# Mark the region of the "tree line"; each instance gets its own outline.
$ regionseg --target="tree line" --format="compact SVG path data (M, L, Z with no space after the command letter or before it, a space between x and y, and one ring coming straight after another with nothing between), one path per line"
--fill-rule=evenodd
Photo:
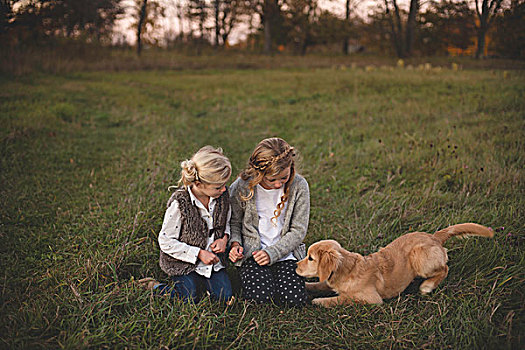
M332 0L329 4L339 4L340 11L325 9L321 0L44 0L0 0L0 41L9 45L26 45L30 43L44 43L50 40L71 40L106 45L128 45L123 32L134 31L134 44L139 55L145 45L165 47L209 47L219 50L231 45L232 33L243 34L238 47L270 54L280 50L302 55L313 50L336 51L345 54L365 49L373 50L403 58L415 55L446 55L452 47L464 53L475 45L474 55L479 58L486 56L488 40L492 54L517 58L525 58L525 0L370 0ZM167 29L166 23L174 24ZM364 5L368 11L363 15Z

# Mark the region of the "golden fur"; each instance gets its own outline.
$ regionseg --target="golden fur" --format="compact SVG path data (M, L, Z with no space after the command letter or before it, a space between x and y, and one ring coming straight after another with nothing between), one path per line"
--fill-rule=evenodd
M494 237L492 229L473 223L466 223L452 226L432 234L417 232L405 234L377 252L367 256L350 252L342 248L339 243L333 240L320 241L309 247L307 257L299 262L296 270L299 275L306 277L319 277L319 282L307 283L307 290L328 291L335 291L338 295L334 297L322 298L315 298L312 303L328 307L339 304L346 304L352 301L364 303L382 303L383 299L397 296L418 276L426 279L420 286L420 293L429 294L448 275L448 256L442 245L448 238L455 236L463 237L472 236Z

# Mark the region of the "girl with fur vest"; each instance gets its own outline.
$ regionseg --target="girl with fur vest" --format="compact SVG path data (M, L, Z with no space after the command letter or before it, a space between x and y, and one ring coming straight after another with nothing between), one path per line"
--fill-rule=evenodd
M225 252L230 234L229 222L231 214L230 202L226 184L231 175L231 164L220 148L205 146L195 153L190 160L186 160L181 163L181 176L178 186L168 202L162 227L158 239L160 250L160 268L170 276L174 283L174 289L150 279L145 279L141 281L160 294L169 293L173 296L177 295L184 300L196 302L199 298L198 287L203 285L213 299L225 302L231 301L232 293L231 285L225 269L226 265Z

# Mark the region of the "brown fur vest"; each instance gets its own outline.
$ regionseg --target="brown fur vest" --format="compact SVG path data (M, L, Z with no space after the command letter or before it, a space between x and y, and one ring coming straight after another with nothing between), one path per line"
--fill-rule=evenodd
M191 198L187 190L183 188L179 188L173 194L168 201L167 206L168 208L175 199L178 202L181 214L181 229L179 241L202 249L206 249L208 237L214 234L214 239L218 239L223 237L226 226L227 217L230 205L229 199L229 195L227 190L218 198L214 208L213 219L213 228L209 232L207 224L201 216L197 207L192 204ZM176 259L161 251L159 264L162 270L170 276L175 276L186 275L196 270L197 264L192 264ZM217 255L225 267L226 265L226 258L224 253Z

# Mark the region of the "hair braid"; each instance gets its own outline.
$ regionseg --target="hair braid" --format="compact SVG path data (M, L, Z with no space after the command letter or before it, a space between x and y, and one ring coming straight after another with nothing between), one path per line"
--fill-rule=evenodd
M274 217L271 218L272 221L277 220L281 213L284 208L285 203L288 201L290 192L290 186L295 176L295 169L293 166L290 171L290 175L289 180L285 183L284 188L284 192L282 196L281 197L281 201L277 204L277 208L274 212Z

